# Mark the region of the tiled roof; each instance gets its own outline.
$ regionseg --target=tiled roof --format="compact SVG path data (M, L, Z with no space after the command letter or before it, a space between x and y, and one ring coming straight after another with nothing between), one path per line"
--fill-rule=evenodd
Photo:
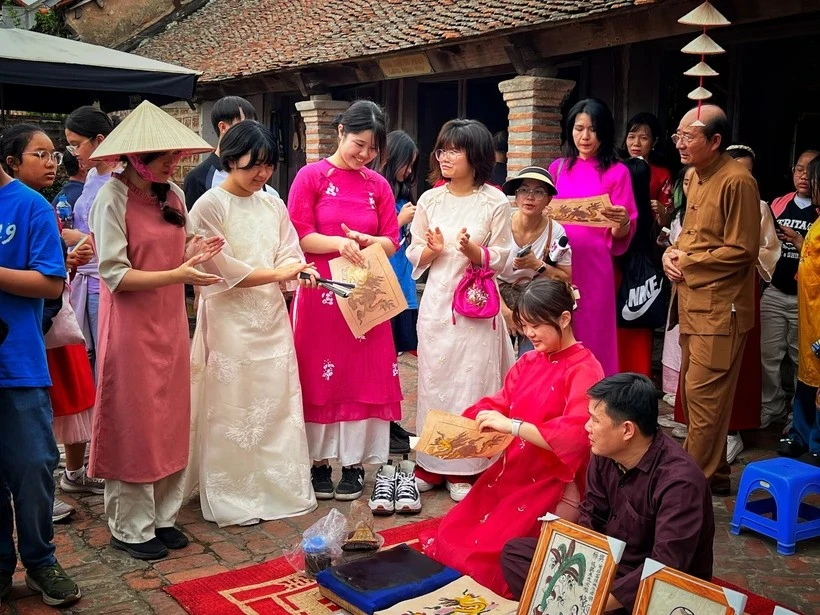
M606 11L633 6L636 0L213 0L200 9L152 38L135 52L203 72L201 81L210 82L267 72L295 69L318 64L358 59L450 42L459 39L585 17Z

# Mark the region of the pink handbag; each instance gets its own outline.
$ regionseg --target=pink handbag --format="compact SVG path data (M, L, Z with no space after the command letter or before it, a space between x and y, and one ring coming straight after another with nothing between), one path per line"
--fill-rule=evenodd
M493 318L493 326L495 330L495 319L500 309L500 298L494 279L495 272L489 267L490 257L487 247L481 245L482 253L482 265L469 264L454 293L452 305L452 314L453 324L456 323L456 312L469 318L482 319Z

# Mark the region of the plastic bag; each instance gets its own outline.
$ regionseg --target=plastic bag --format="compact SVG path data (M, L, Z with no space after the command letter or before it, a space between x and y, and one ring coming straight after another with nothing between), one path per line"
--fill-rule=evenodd
M296 571L304 572L308 576L312 578L320 571L325 569L338 562L342 555L342 545L348 536L348 525L347 518L334 507L327 515L316 522L305 531L300 542L284 554L287 561Z

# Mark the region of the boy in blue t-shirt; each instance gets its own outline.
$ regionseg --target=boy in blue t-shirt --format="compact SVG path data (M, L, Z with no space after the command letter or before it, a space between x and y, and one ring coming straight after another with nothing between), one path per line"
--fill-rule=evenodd
M0 168L0 315L8 326L8 334L0 345L0 499L0 602L9 595L17 562L12 529L16 520L20 557L27 570L26 583L31 589L41 592L45 603L56 607L76 601L80 596L80 589L64 572L54 557L52 510L55 486L53 476L59 457L52 429L52 411L48 391L51 385L41 327L44 298L58 298L62 293L66 272L56 220L51 206L41 195L11 177Z

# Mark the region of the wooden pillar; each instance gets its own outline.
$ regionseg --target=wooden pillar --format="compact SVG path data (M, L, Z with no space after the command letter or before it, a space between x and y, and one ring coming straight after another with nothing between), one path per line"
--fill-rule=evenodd
M546 167L560 155L561 117L561 105L575 86L575 81L546 77L518 76L513 79L501 82L499 88L509 108L509 146L507 162L508 176L512 176L525 167L534 165Z
M314 95L307 101L297 102L295 106L302 116L305 126L306 162L310 163L318 161L331 155L335 152L338 142L337 135L333 127L333 123L337 115L345 111L349 107L349 102L332 100L330 95Z

